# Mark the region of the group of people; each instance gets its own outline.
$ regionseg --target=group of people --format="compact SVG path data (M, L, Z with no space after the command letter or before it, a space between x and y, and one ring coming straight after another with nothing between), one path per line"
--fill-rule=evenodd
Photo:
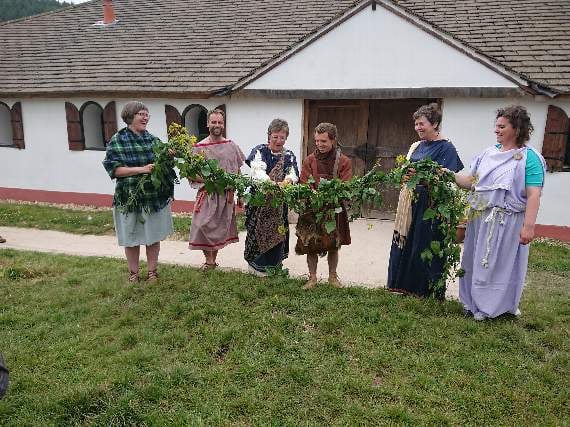
M523 107L513 106L497 110L496 128L497 142L475 158L468 174L459 174L463 164L453 144L441 135L441 113L436 103L419 108L412 117L420 140L410 147L407 157L412 161L429 158L455 174L456 185L470 190L469 203L471 211L476 213L468 223L462 264L465 274L460 280L460 298L466 313L478 320L495 317L505 313L517 314L525 278L528 255L528 244L534 237L534 229L545 172L545 163L540 153L526 144L533 129L527 112ZM145 129L150 117L146 106L139 102L128 102L121 115L127 126L115 134L108 145L104 165L111 178L116 180L114 219L119 245L124 246L129 270L128 281L139 281L140 246L145 245L148 267L147 280L158 280L157 264L160 244L173 230L170 205L174 192L173 185L147 192L140 211L124 213L117 206L121 193L130 191L138 182L138 175L151 173L154 166L153 146L157 139ZM299 171L295 154L284 147L290 131L287 122L277 118L269 124L266 143L254 147L247 158L236 143L224 137L225 116L222 110L212 110L207 117L209 136L195 145L193 152L218 161L221 169L238 174L243 164L249 165L256 176L271 180L281 186L297 183L309 183L315 189L321 179L349 180L352 176L351 162L337 144L338 132L334 123L320 123L314 130L315 151L305 158ZM389 264L388 287L391 291L425 297L444 298L445 289L431 286L442 277L443 263L437 256L428 264L419 256L432 242L443 239L437 220L423 220L423 214L430 204L429 191L424 185L417 185L413 193L404 182L399 198ZM235 211L236 202L232 188L221 194L205 192L203 179L197 177L189 183L198 190L190 230L189 249L203 251L204 258L203 270L215 269L218 251L227 245L238 241ZM289 254L288 206L283 205L275 207L268 200L265 206L245 206L247 233L244 256L252 274L263 276L280 267ZM319 256L327 256L329 271L328 283L339 288L343 286L337 275L340 247L351 243L347 206L336 213L336 229L330 233L316 219L316 212L303 212L297 221L295 253L306 255L309 277L303 288L312 290L317 284L317 267Z

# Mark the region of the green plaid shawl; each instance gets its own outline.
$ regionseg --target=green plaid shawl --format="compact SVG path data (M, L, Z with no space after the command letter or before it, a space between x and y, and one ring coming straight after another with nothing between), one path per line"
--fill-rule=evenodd
M116 183L113 206L123 206L127 201L130 195L136 188L140 180L145 175L138 175L126 177L116 177L115 172L118 167L141 167L154 162L153 146L161 140L146 131L139 136L127 128L123 128L112 137L106 148L106 154L103 164L111 179L116 179ZM173 199L174 189L174 180L177 174L171 168L168 172L170 178L168 183L164 183L156 190L149 180L141 196L138 211L156 212L163 208Z

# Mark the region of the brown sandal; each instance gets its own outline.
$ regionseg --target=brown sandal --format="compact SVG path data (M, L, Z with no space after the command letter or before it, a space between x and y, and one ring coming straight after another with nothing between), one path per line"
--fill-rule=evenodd
M134 282L138 282L139 280L139 275L138 271L136 272L134 272L130 271L129 274L127 281L132 283Z
M147 274L147 281L157 281L159 277L157 270L156 269L154 270L149 270Z
M199 268L203 271L207 271L215 269L218 265L217 263L209 264L211 263L205 263Z

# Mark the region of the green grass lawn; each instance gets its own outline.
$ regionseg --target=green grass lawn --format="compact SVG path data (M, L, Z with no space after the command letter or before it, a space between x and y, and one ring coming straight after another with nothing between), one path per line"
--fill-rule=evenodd
M71 209L48 205L23 203L0 202L0 226L24 227L54 230L77 234L109 235L114 233L113 217L110 209L91 209L87 208ZM191 222L191 215L175 215L173 219L174 225L174 233L170 238L179 239L187 239ZM240 213L237 217L237 224L240 231L245 229L245 218Z
M0 249L0 346L11 371L11 386L0 406L0 425L92 425L353 425L392 424L415 425L563 425L569 423L569 381L570 249L543 243L533 244L528 284L522 299L522 318L507 317L479 323L463 317L459 303L401 297L382 290L318 288L311 292L300 291L300 281L283 278L258 279L245 274L214 271L205 273L189 268L164 266L160 283L125 284L125 262L111 259L59 256Z

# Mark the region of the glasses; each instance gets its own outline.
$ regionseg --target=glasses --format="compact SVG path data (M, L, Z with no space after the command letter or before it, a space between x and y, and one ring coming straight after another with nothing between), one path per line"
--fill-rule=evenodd
M150 114L146 112L139 112L135 114L143 118L150 118Z
M273 141L286 141L287 137L283 136L272 135L271 137L270 135L270 140Z

